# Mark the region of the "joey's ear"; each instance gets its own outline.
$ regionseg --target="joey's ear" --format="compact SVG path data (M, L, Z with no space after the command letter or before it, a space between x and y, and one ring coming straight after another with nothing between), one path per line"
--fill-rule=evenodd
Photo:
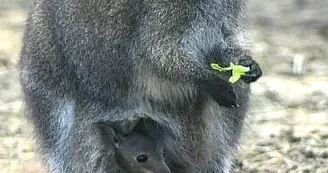
M114 146L118 148L120 147L122 142L124 138L124 135L117 130L111 126L106 124L98 123L97 126L100 130L101 129L104 134L104 136L107 136L112 138L113 139L112 142L114 142Z
M144 119L140 119L140 120L133 130L137 132L144 133L146 133L147 132L146 127L146 120Z
M125 120L117 121L113 123L113 126L115 129L123 134L130 134L134 129L137 125L139 123L140 119L130 119L132 120L128 119L130 120Z

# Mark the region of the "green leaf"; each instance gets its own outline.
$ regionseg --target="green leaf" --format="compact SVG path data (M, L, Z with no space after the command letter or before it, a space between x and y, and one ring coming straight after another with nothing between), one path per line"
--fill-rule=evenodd
M231 68L233 67L222 67L215 63L211 63L210 65L212 69L222 72L228 71L233 69Z
M215 63L211 63L210 65L212 69L222 72L223 71L223 67L221 67L217 64Z
M241 77L241 75L232 75L229 79L230 84L231 83L234 83L238 81Z
M236 73L244 74L250 70L250 69L251 68L240 65L236 65L233 67L233 71L238 72Z
M232 70L232 75L229 79L229 82L234 83L238 81L241 77L241 75L245 75L250 69L251 68L240 65L235 65L234 63L230 62L230 66L228 67L222 67L215 63L212 63L210 64L211 68L220 72L223 72Z

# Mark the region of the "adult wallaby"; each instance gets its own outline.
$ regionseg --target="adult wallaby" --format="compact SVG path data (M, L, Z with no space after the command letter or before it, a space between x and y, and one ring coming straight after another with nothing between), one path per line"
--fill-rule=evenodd
M55 0L32 0L28 17L21 57L21 79L29 118L34 125L41 153L48 168L51 173L68 173L101 172L118 173L118 166L114 161L108 160L102 150L104 143L96 139L98 135L93 124L100 122L123 122L130 126L122 125L118 130L124 133L131 132L135 123L141 118L151 119L156 125L149 124L147 128L151 137L167 149L168 167L177 167L176 172L200 173L229 173L232 157L239 140L247 107L249 91L249 83L257 80L262 74L260 67L252 58L243 26L246 0ZM213 71L208 65L213 62L227 67L232 62L250 67L250 71L234 84L230 84L227 79L232 74Z

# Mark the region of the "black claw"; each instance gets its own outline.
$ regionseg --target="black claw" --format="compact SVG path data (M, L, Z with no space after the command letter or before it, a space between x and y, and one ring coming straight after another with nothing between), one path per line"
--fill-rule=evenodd
M262 70L258 63L254 60L250 58L248 59L241 59L239 62L240 65L246 66L250 68L250 71L246 73L247 74L241 76L242 80L247 83L255 82L257 80L262 76Z

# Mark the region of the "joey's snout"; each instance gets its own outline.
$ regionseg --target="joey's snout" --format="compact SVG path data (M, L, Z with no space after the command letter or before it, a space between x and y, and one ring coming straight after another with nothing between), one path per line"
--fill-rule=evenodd
M165 165L157 171L154 173L171 173L171 171L167 165Z
M171 173L171 170L170 169L165 162L164 163L155 165L154 169L153 170L153 171L148 172L150 173Z

